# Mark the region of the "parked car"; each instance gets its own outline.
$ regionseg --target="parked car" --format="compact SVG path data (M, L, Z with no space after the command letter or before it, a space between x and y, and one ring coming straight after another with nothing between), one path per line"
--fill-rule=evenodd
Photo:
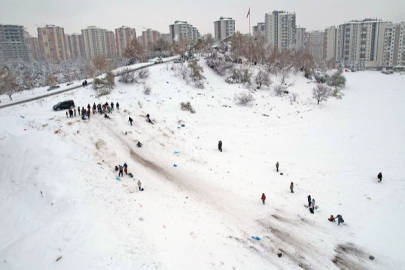
M68 86L73 84L73 82L68 82L67 85Z
M154 64L164 63L162 62L164 61L160 58L159 58L153 62L155 63Z
M60 86L58 85L54 85L56 86L52 86L47 89L47 91L49 91L60 88Z
M70 109L75 107L75 104L73 100L68 100L66 101L60 102L53 106L53 110L57 111L61 110L65 110Z
M183 63L186 61L184 59L180 58L176 59L175 58L174 63Z

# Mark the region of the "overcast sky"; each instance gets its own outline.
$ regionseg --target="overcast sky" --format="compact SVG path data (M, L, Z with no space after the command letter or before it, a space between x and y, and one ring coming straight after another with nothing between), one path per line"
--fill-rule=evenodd
M37 27L41 27L47 24L53 24L64 28L66 34L79 33L88 26L95 26L111 30L124 25L134 27L138 36L147 27L163 33L169 33L169 25L176 20L186 21L199 29L201 34L214 33L214 22L222 16L231 17L236 20L236 30L245 33L249 33L249 21L246 17L250 5L251 13L251 27L258 22L264 22L264 14L276 10L283 10L296 13L297 25L307 28L307 31L324 29L329 26L341 24L350 20L361 20L365 18L375 18L395 22L405 21L405 0L268 0L200 0L196 1L190 0L178 0L172 1L164 0L31 0L0 0L0 24L24 25L32 36L37 36Z

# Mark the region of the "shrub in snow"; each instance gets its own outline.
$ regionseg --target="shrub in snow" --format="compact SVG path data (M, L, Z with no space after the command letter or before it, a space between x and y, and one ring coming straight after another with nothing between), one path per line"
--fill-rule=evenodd
M272 82L270 78L270 75L268 71L266 70L260 69L255 78L255 81L258 86L258 88L261 88L262 85L268 86L269 88Z
M146 84L145 84L143 88L144 88L144 94L149 95L150 95L152 89L150 85Z
M181 110L188 111L192 113L193 113L197 112L195 110L190 103L191 102L183 103L185 102L181 102Z
M346 79L342 72L343 71L337 71L330 77L327 83L330 86L332 86L336 88L344 88L346 83Z
M313 88L313 98L317 100L318 104L322 101L327 101L327 100L329 96L329 91L330 93L328 86L327 86L323 84L316 84L316 86L317 87Z
M58 81L58 80L53 74L49 74L47 77L47 78L46 82L48 86L53 86L57 85Z
M148 78L150 74L149 69L145 68L138 71L138 76L140 79L144 79Z
M201 74L205 71L203 71L203 67L199 65L196 61L191 61L188 66L190 79L194 82L196 87L199 88L204 88L204 84L203 79L205 79L205 77Z
M116 75L120 76L118 81L120 82L127 83L131 83L136 82L135 77L135 73L134 71L130 71L130 69L126 67L126 68L123 69Z
M225 81L230 84L240 83L245 84L251 84L251 80L252 74L251 67L247 65L240 65L239 68L234 66L231 70L231 74Z
M281 84L277 85L275 85L274 88L273 87L276 96L282 96L286 90L288 88L285 85Z
M326 83L328 79L329 76L327 74L318 72L315 72L314 75L314 77L317 83Z
M17 82L17 78L14 72L13 71L6 68L3 68L0 72L0 94L7 94L11 101L12 99L12 95L22 90L20 86Z
M98 78L94 78L93 81L93 89L96 90L97 96L100 96L98 97L105 95L110 94L112 90L115 86L115 77L113 73L111 72L107 72L107 73L103 79Z
M214 70L217 74L222 76L225 74L226 70L230 68L232 65L232 63L226 62L224 57L214 57L212 58L208 58L207 61L206 60L208 66Z
M333 88L330 92L330 96L334 97L338 99L343 99L341 98L345 95L344 94L341 88L338 88L337 87Z
M247 105L248 105L255 100L251 92L247 91L245 91L238 94L235 94L234 99L237 104L246 106Z
M299 96L297 93L293 92L290 94L290 101L291 103L296 102Z

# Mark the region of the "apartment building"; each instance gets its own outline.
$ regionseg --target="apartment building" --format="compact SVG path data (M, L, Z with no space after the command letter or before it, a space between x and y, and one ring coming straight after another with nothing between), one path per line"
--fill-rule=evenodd
M200 34L197 28L189 24L185 21L175 21L174 24L170 25L169 28L172 41L178 41L182 39L188 39L193 42L195 42L200 38Z
M145 48L150 47L148 46L153 46L160 37L161 36L159 32L155 30L147 29L146 31L142 31L142 35L140 41L141 45Z
M385 29L389 27L390 23L375 19L367 19L360 21L351 21L339 26L338 35L338 47L336 60L345 62L348 61L363 62L367 68L368 67L381 66L383 61L383 56L385 37Z
M391 24L385 29L384 36L384 46L383 61L382 65L391 67L392 66L405 66L405 22L401 22L403 23Z
M87 59L93 59L97 56L103 56L107 57L107 41L106 34L107 30L99 28L95 26L89 26L88 28L80 30L82 31L82 34L85 51L85 54Z
M84 42L83 37L81 34L74 33L76 34L68 35L67 34L70 53L71 60L72 59L77 59L81 58L85 59L86 58Z
M125 51L125 50L133 39L136 38L136 32L135 28L131 28L127 26L122 26L122 27L115 29L116 45L115 45L118 56L122 56Z
M26 34L23 26L15 25L6 25L0 24L0 63L10 60L22 60L27 62L31 61L30 60L29 39Z
M53 25L46 25L46 27L41 27L37 28L38 34L38 40L40 48L41 54L42 59L46 60L50 62L58 62L67 60L68 58L65 39L64 28Z
M319 62L320 61L324 59L324 51L325 45L324 47L325 36L325 32L323 31L311 31L307 33L306 42L306 46L305 46L308 52L311 53L315 60Z
M220 19L214 22L214 25L215 39L220 41L228 37L232 36L235 32L235 20L229 17L220 17Z
M119 57L118 53L116 45L117 45L116 41L116 37L113 31L106 31L106 42L107 58L111 59L115 59L118 55ZM125 52L125 48L124 51L122 52Z
M296 52L303 50L305 50L305 45L307 42L306 37L307 39L306 32L306 28L297 27L296 29L295 40L295 48L294 48Z
M265 34L265 23L260 22L258 23L257 24L257 25L252 27L252 31L253 37L255 37L259 35L260 35L264 36Z
M325 33L324 50L324 54L323 58L327 61L332 59L336 60L338 45L337 47L338 35L338 30L339 29L334 26L332 26L325 29Z
M294 49L295 45L296 27L296 14L294 13L283 11L274 11L271 13L265 13L265 40L271 47L280 49L284 49L288 50Z
M39 44L38 37L31 37L30 35L29 40L29 44L30 56L31 60L37 60L41 59L41 53Z

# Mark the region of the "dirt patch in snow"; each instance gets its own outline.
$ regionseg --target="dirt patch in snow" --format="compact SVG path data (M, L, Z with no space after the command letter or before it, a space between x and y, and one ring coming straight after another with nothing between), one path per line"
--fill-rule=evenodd
M364 267L365 263L368 259L369 255L360 249L356 247L353 243L346 243L344 244L340 244L335 247L336 254L332 261L335 265L339 267L339 269L346 270L363 270L368 269L368 267Z

